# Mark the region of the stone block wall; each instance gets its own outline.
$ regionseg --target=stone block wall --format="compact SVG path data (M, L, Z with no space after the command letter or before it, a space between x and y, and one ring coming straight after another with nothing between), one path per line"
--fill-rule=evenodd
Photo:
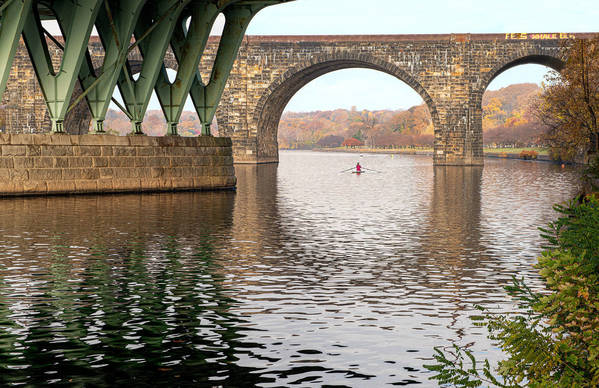
M0 196L51 194L98 193L160 191L233 189L236 184L233 163L231 140L227 138L203 137L166 137L90 135L22 134L0 134Z

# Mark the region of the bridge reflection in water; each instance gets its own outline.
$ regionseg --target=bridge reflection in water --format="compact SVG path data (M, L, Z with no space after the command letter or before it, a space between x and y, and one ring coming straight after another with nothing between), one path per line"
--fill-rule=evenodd
M305 386L332 384L364 387L427 382L421 363L432 355L432 347L457 337L476 344L475 351L488 357L491 347L482 331L471 327L468 317L476 303L502 310L512 307L502 288L514 273L536 279L531 265L538 250L538 234L534 227L549 219L551 204L572 194L576 173L546 164L511 161L488 162L486 167L433 167L426 157L364 156L362 165L379 167L385 173L360 176L339 174L337 166L355 162L355 155L283 153L281 165L237 166L238 192L35 198L0 200L0 384L25 383L32 385L69 381L91 385L157 384L168 385L280 386L295 383ZM527 209L526 216L518 216L519 207Z
M249 369L235 366L239 338L238 329L244 321L229 310L237 302L231 298L226 272L218 252L224 248L221 236L230 234L235 197L233 193L217 193L187 193L179 195L134 195L99 197L28 198L1 202L2 256L0 260L0 322L2 343L0 385L25 382L37 386L53 382L114 386L132 382L143 385L166 381L191 383L223 380L233 385L260 381Z

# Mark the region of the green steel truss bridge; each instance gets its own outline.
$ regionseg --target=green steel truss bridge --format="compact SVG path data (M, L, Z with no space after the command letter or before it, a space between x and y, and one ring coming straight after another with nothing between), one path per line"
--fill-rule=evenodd
M167 122L167 134L177 135L177 127L186 99L190 95L201 122L203 135L210 135L210 126L247 27L254 15L268 6L293 0L7 0L0 2L0 96L4 93L13 60L21 37L24 41L46 103L54 133L65 133L64 122L66 114L85 98L92 116L94 133L104 133L103 122L111 100L115 102L131 121L133 134L142 134L141 126L152 92L156 92ZM215 20L220 13L225 15L226 21L209 81L203 82L200 74L199 65ZM95 27L105 52L102 65L95 69L87 45ZM178 71L174 82L169 81L163 59L170 44L178 64ZM134 50L139 50L143 58L139 77L134 80L128 55ZM47 41L53 41L63 52L61 63L55 72ZM58 40L44 28L42 21L55 20L62 33L62 40ZM72 100L74 88L79 79L84 92ZM120 92L124 105L112 98L116 86Z

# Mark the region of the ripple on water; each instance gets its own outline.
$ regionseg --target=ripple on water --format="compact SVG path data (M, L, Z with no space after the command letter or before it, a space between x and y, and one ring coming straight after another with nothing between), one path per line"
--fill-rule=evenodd
M488 160L485 167L433 167L429 157L411 156L363 155L360 164L383 172L359 175L337 173L355 163L356 155L282 151L279 166L237 166L238 192L8 199L0 202L0 369L0 385L17 384L39 385L75 382L88 385L141 384L251 386L340 386L373 387L416 384L431 386L421 365L431 359L433 347L454 340L471 344L476 354L494 359L500 356L481 328L473 327L469 319L477 303L500 312L515 308L502 288L514 275L523 276L541 286L532 266L540 249L537 228L552 218L551 204L567 199L575 190L576 172L547 164Z

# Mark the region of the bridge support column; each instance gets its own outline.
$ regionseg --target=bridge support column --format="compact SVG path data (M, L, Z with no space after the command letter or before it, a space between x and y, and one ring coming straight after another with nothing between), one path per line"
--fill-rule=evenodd
M202 135L210 135L210 126L214 118L220 100L225 88L230 73L232 69L240 47L242 43L245 32L252 18L261 10L269 4L257 2L253 4L248 4L234 5L225 9L225 25L214 62L209 81L205 86L202 82L200 75L197 71L196 76L193 82L190 86L189 92L202 125Z
M76 84L78 74L87 50L87 46L96 16L102 3L100 0L83 0L76 2L58 2L52 3L52 8L63 31L65 40L62 59L59 71L55 72L51 62L45 35L37 9L30 12L28 20L23 26L23 37L26 45L41 88L45 97L47 107L52 123L52 132L59 133L64 133L63 122L67 112L69 102Z
M17 47L19 43L19 37L23 29L24 24L31 12L31 0L17 1L12 1L4 2L0 16L0 53L3 53L0 57L0 97L4 92Z
M177 131L178 122L167 122L167 130L166 134L169 136L178 136L178 129Z
M434 157L434 165L483 165L482 140L482 125L480 108L476 109L470 101L458 100L445 100L437 103L437 107L439 115L439 127L435 132Z
M125 105L124 107L132 123L133 134L142 134L141 125L147 109L151 95L163 65L163 60L171 37L175 28L180 21L179 17L184 9L192 0L175 1L171 0L158 0L153 7L143 7L134 29L134 36L143 59L140 75L138 79L134 80L130 67L126 66L122 68L117 84Z
M103 120L99 119L93 119L92 128L93 128L92 133L97 134L102 134L106 133L104 130L103 124Z
M137 21L146 1L132 0L122 0L118 2L112 1L105 1L98 14L95 24L105 50L101 71L96 71L94 64L90 55L86 55L79 73L79 78L85 91L76 98L78 99L85 97L93 120L93 133L100 134L105 132L102 125L118 80L121 72L126 71L127 56L130 51L130 41ZM66 21L71 24L74 21Z

